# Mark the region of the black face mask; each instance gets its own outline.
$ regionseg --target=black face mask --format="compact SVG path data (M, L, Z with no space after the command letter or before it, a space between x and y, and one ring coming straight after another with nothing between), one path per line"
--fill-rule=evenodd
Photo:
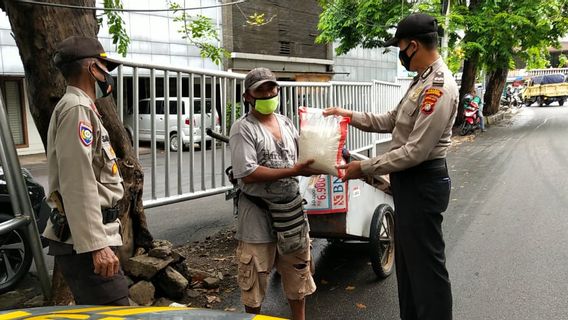
M408 71L412 71L410 69L410 65L411 61L415 54L416 54L417 50L413 52L411 56L408 56L406 53L409 48L411 44L409 44L404 50L400 50L399 55L399 59L404 68Z
M96 78L91 70L91 68L89 68L89 70L94 79L96 80L99 87L102 93L102 97L106 97L112 93L114 86L114 80L110 74L104 71L99 68L100 72L104 75L105 79L104 81L101 81Z

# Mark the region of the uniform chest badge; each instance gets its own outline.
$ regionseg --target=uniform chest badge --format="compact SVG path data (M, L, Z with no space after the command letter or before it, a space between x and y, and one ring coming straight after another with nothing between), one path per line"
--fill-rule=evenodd
M89 146L92 144L93 140L93 134L92 129L88 123L81 121L80 120L78 131L80 140L85 146Z
M415 102L421 93L424 87L425 86L418 86L417 89L414 90L410 96L410 100Z

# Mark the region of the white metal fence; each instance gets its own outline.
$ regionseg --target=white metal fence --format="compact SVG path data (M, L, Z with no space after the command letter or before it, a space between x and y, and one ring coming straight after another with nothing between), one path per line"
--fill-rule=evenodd
M527 70L526 73L527 76L535 76L553 74L557 74L559 73L564 74L568 74L568 68L549 68L545 69L539 69Z
M118 112L133 141L136 153L145 171L144 204L147 208L221 193L232 188L223 170L231 164L229 146L208 141L206 127L228 136L230 126L244 111L241 102L244 84L244 75L236 73L126 62L117 71L117 100ZM281 89L280 112L293 120L298 125L298 107L303 106L319 108L338 106L356 111L382 113L394 108L408 87L408 81L397 83L375 81L371 82L279 82ZM375 143L389 140L391 135L366 133L350 127L346 146L351 150L373 155ZM179 147L177 152L169 150L177 141Z

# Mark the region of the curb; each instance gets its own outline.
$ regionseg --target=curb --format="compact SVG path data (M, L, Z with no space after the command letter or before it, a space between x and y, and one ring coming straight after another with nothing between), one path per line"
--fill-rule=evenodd
M485 118L485 124L488 125L493 125L503 120L506 115L512 114L516 114L519 110L516 108L510 108L506 110L501 110L497 113L493 115L487 116Z

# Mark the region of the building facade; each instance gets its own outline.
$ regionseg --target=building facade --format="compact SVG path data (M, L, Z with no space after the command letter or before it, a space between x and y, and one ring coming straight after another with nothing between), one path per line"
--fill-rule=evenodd
M198 48L188 43L179 32L182 24L174 21L174 13L170 12L141 13L131 12L126 12L122 14L126 30L131 40L125 59L135 61L148 63L183 66L208 69L223 69L208 60L202 59ZM29 111L29 106L24 78L24 70L15 41L11 34L12 30L8 19L4 12L0 12L0 86L6 103L10 126L17 147L18 155L44 153L44 147ZM162 9L167 7L166 0L122 0L124 7L131 9ZM108 28L103 21L98 37L101 43L110 56L120 57L108 32ZM221 33L221 8L210 8L190 11L192 15L200 14L211 18ZM219 3L215 0L198 0L190 2L192 7L214 5ZM99 0L96 5L101 8L104 4ZM125 69L125 76L129 75L129 69Z
M379 80L395 82L398 74L396 52L390 51L385 53L383 49L355 49L345 55L336 56L332 45L315 44L318 32L317 25L321 9L316 0L254 0L237 5L188 11L190 15L202 15L211 18L221 36L221 40L213 44L225 47L232 54L223 67L201 57L198 48L188 43L180 32L181 24L173 20L176 14L169 12L126 12L122 14L127 32L131 40L125 59L138 62L206 69L227 70L244 73L255 67L267 67L275 71L280 80L297 81L364 81ZM11 130L20 155L43 153L44 147L30 113L23 67L7 16L0 11L0 86L6 103ZM131 9L162 9L167 7L166 0L122 0L124 7ZM103 22L98 37L110 56L119 57L108 32L108 27ZM189 2L192 7L216 5L229 0L197 0ZM140 100L148 93L149 76L140 74ZM124 68L124 91L132 90L132 68ZM256 13L265 15L266 23L262 25L250 25L248 17ZM163 88L158 78L157 87L157 96L163 95ZM131 110L133 106L126 99L125 110ZM103 7L102 0L97 0L97 6Z

